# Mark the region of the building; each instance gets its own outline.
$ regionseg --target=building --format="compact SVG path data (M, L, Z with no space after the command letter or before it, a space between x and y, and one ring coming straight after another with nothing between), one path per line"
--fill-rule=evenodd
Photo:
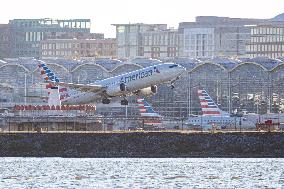
M174 118L182 117L186 118L190 114L200 114L201 110L197 90L201 88L206 89L215 102L219 105L220 109L229 112L236 110L243 110L256 113L279 112L279 106L284 106L284 58L280 59L271 59L262 57L254 58L240 58L236 59L215 57L217 58L206 60L202 59L176 58L165 61L175 62L187 68L187 72L182 75L180 79L175 82L175 89L173 90L166 85L162 84L158 86L158 93L152 96L146 97L147 101L153 106L158 113L165 117ZM42 85L43 80L38 69L38 60L25 58L18 59L6 59L0 67L0 107L12 107L14 104L21 105L29 104L34 105L42 105L46 104L44 97L48 94L45 85ZM50 67L62 82L88 84L93 83L94 81L103 79L142 68L152 65L159 64L163 62L155 59L143 59L139 58L128 61L123 61L115 59L88 59L78 60L46 58L42 60ZM97 107L97 112L107 116L124 118L138 115L137 107L132 106L136 101L136 95L127 97L129 101L129 107L120 106L120 99L112 99L113 104L105 106Z
M0 24L0 59L2 58L9 57L10 51L10 32L9 25L7 24Z
M105 58L115 58L116 56L116 40L112 38L108 39L52 39L42 40L40 44L41 44L41 57L46 58L52 58L50 57L59 58L76 58L76 59L84 57Z
M157 59L164 58L173 58L178 56L178 44L179 38L177 30L171 29L166 29L168 30L150 31L141 32L142 43L139 47L139 56L147 58L153 58Z
M246 44L250 42L251 26L254 25L268 22L271 20L261 19L233 18L209 16L197 16L195 22L185 22L179 23L179 27L177 31L173 29L167 29L167 25L163 24L114 24L116 27L117 49L117 58L135 58L139 57L148 58L167 58L178 57L201 58L210 58L219 56L228 57L240 57L246 55Z
M250 42L246 45L247 50L247 54L251 57L265 56L270 58L274 58L283 57L284 55L284 21L277 21L273 22L257 25L251 28L251 38Z
M90 33L90 19L74 19L64 20L42 19L15 19L9 21L10 32L11 38L11 52L9 57L40 57L40 41L47 39L65 39L80 38L85 35Z
M112 25L116 27L117 50L117 58L133 58L140 57L145 54L144 53L143 45L142 38L143 40L142 33L144 32L155 31L166 30L168 25L164 24L148 24L138 23L136 24L114 24ZM157 50L152 49L155 51Z
M248 25L258 24L259 23L265 22L268 20L254 19L232 18L225 17L205 16L196 17L196 22L183 22L179 24L179 32L180 36L179 49L179 53L180 57L201 58L211 58L217 56L222 56L229 57L236 56L240 57L246 54L246 45L250 40L250 28Z

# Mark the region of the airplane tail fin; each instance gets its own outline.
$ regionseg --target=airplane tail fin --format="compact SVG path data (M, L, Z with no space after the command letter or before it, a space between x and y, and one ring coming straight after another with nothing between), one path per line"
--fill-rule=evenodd
M153 125L160 126L162 123L161 118L162 120L162 116L156 112L154 110L150 104L144 99L140 98L138 98L137 101L139 109L140 115L143 119L145 125Z
M68 88L54 85L56 82L60 82L60 81L54 73L47 67L45 63L40 61L38 65L39 69L40 69L40 73L47 84L46 85L46 89L48 89L48 96L49 94L48 104L53 105L60 105L62 100L63 100L69 97L69 93Z
M160 116L159 114L155 112L151 105L144 99L142 98L138 98L137 101L139 109L140 115L141 117L150 116L150 117L153 116L151 117L156 116Z
M215 116L228 115L228 113L222 111L218 106L212 99L205 90L198 90L198 95L200 102L201 107L203 116Z

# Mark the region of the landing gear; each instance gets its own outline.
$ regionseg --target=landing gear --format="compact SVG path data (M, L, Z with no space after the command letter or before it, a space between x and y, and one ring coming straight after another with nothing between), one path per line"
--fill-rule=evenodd
M105 104L109 104L110 103L110 99L106 98L104 98L103 100L102 98L102 103Z
M170 86L172 90L173 89L175 88L174 85L175 81L179 79L180 77L179 75L178 77L170 82Z
M127 99L123 99L122 101L121 99L121 105L126 105L124 106L128 105L128 100Z

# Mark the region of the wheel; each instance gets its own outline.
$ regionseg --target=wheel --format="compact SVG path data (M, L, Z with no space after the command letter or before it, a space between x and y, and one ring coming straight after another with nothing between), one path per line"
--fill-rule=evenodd
M121 105L128 105L128 101L126 99L122 99L124 100L121 100Z
M102 99L102 103L105 104L109 104L110 103L110 99Z

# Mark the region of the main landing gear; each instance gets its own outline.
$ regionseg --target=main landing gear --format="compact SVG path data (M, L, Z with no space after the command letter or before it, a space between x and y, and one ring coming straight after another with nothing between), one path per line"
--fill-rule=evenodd
M102 101L103 104L109 104L110 103L110 99L106 98L103 98Z
M175 88L174 84L176 80L177 80L181 77L178 76L178 77L170 82L170 88L173 89Z

